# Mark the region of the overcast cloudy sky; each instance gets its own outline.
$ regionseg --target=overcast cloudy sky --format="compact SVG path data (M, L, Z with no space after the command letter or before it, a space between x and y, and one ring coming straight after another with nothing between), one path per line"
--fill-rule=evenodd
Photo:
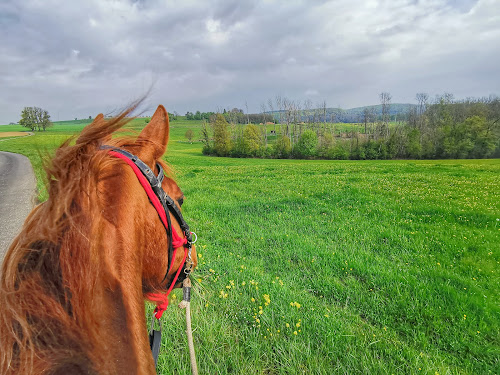
M416 92L427 92L431 97L447 91L458 97L500 95L500 0L398 0L376 1L341 0L327 1L264 1L228 0L219 1L123 0L0 0L0 123L17 122L23 106L38 106L48 110L53 120L79 118L119 109L146 92L153 83L153 88L144 109L151 109L161 102L170 112L205 111L236 107L245 109L246 101L251 112L258 112L262 103L278 94L296 100L311 99L314 104L326 99L327 106L348 108L379 103L378 94L383 91L391 92L394 102L415 102Z

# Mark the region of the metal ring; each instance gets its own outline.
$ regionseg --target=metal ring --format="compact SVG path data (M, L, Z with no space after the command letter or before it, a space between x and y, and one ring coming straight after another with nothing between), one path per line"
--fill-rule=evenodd
M161 319L157 319L154 313L153 314L152 319L150 327L150 332L154 331L155 321L158 321L159 327L161 333L163 326L162 328L162 323Z
M198 238L197 239L197 234L195 232L191 232L191 234L195 236L195 237L194 241L191 241L192 244L196 243Z

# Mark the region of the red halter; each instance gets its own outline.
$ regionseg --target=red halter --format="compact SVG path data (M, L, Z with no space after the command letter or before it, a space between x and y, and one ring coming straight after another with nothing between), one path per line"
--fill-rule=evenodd
M181 237L172 225L168 225L170 220L167 217L167 213L165 207L160 201L157 195L153 190L150 181L143 175L148 172L153 173L147 168L144 172L136 163L141 160L133 155L123 150L117 149L112 149L108 153L125 161L133 170L139 181L143 187L151 203L155 208L161 220L167 231L171 233L173 252L171 260L168 269L167 274L171 271L178 247L184 247L185 251L183 259L177 271L169 288L165 294L161 293L150 293L146 294L146 298L153 302L157 305L154 311L154 315L157 319L161 318L169 303L168 296L174 287L182 270L185 269L186 258L190 253L192 242L186 237ZM181 213L179 212L173 216L177 216ZM183 226L187 226L184 221ZM161 188L161 180L159 183ZM183 222L182 216L180 217Z

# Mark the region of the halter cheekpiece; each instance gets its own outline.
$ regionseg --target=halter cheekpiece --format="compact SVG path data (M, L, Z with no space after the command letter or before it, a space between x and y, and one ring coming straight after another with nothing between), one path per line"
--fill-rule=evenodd
M186 252L182 266L178 270L167 295L173 287L175 283L183 281L192 270L191 248L193 243L192 234L179 209L172 198L168 196L161 186L164 176L164 171L160 164L156 163L159 172L157 177L149 166L136 156L122 149L111 147L104 144L100 149L108 149L109 154L125 161L133 170L148 196L150 202L155 208L167 232L168 240L168 266L167 271L162 281L165 281L172 267L174 255L178 247L184 246ZM182 230L184 237L179 236L175 229L172 226L169 213L174 216Z

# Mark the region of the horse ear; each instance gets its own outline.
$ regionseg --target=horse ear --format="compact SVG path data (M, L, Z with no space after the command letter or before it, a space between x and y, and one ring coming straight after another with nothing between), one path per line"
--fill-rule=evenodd
M169 137L169 122L168 113L162 105L160 104L149 122L140 133L136 143L141 146L140 154L145 160L149 160L152 158L154 160L158 159L165 153Z
M92 123L96 123L102 121L104 118L103 114L101 113L97 115L94 119Z

